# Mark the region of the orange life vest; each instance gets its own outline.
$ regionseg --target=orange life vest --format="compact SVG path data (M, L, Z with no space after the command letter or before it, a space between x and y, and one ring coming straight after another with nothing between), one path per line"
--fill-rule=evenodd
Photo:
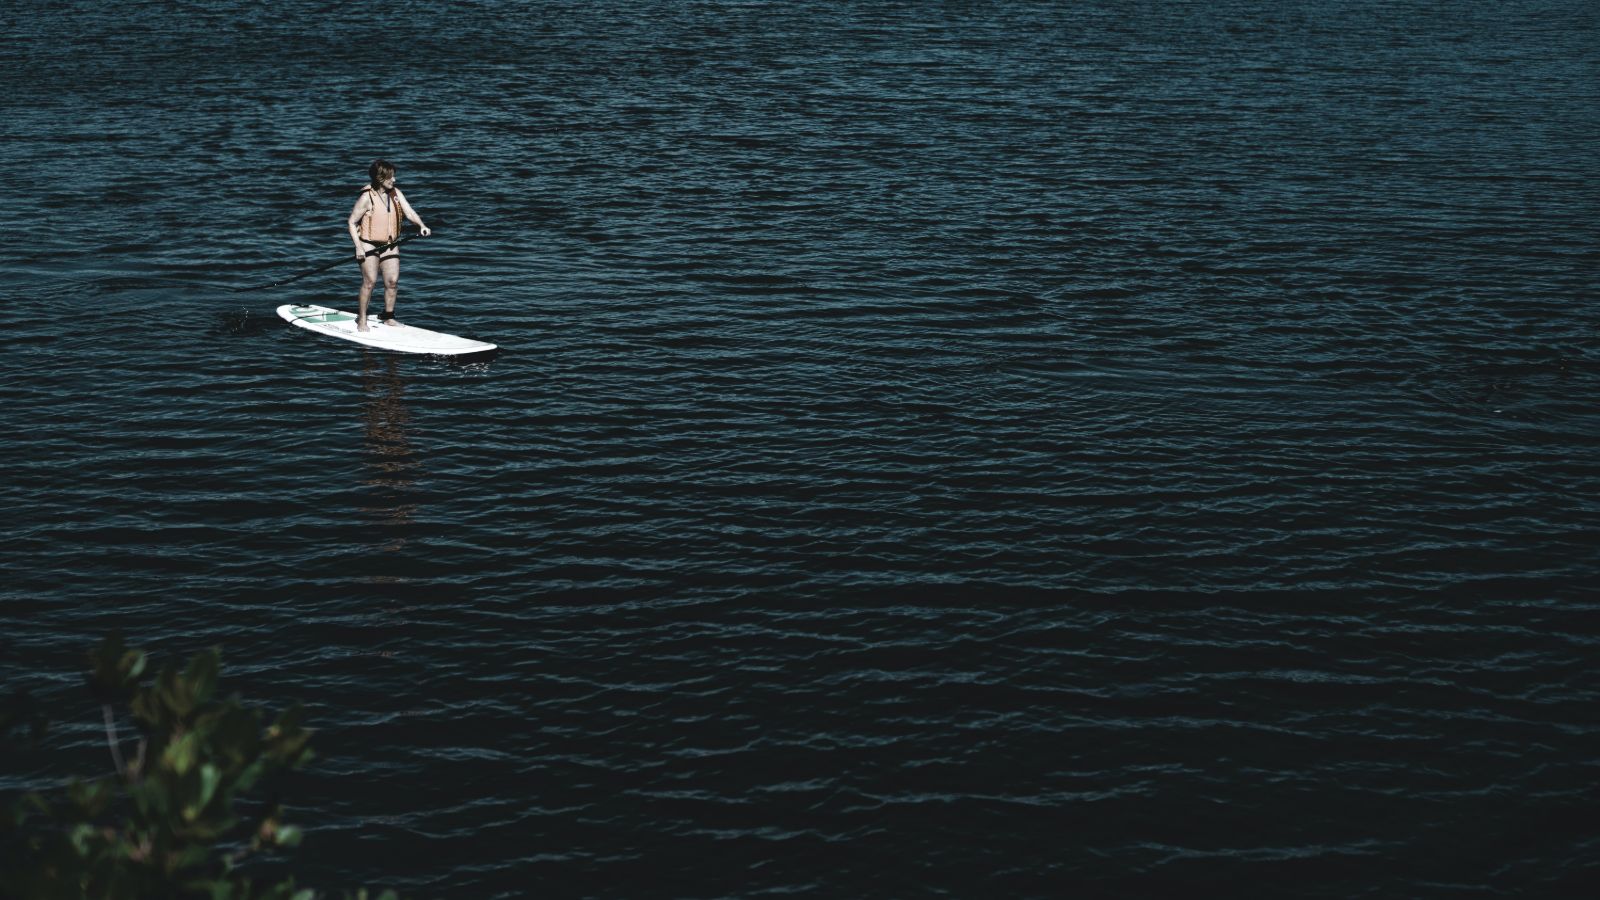
M397 196L387 195L368 184L363 190L371 193L369 208L361 220L360 235L365 241L383 243L392 242L398 239L402 217Z

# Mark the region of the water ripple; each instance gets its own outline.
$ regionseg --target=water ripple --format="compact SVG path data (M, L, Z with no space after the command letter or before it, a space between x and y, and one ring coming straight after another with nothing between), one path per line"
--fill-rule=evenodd
M1296 896L1583 895L1597 847L1586 804L1600 738L1591 716L1599 481L1594 315L1595 15L1582 4L1281 3L801 7L739 2L506 4L391 4L383 28L318 3L192 7L25 3L8 14L0 61L12 72L0 142L7 177L0 318L12 347L0 372L7 584L0 596L0 673L64 698L83 643L112 627L173 654L216 643L250 695L311 705L322 761L295 785L310 884L393 884L421 897L1018 894L1192 895L1237 889ZM275 290L237 294L347 254L342 223L369 159L382 155L437 233L407 247L400 309L408 321L496 341L500 356L468 364L376 355L282 327L279 302L353 302L354 273L338 268ZM51 752L97 765L88 729L61 731ZM7 786L58 778L40 753Z

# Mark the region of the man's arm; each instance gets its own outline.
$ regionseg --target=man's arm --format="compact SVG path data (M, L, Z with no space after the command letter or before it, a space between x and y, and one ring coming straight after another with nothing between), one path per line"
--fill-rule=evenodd
M395 194L402 212L408 220L417 225L421 236L428 236L431 231L405 198L402 192L397 187Z
M370 202L370 193L364 190L353 207L347 222L347 229L354 245L357 259L363 259L366 251L361 242L359 229L361 221L367 213Z

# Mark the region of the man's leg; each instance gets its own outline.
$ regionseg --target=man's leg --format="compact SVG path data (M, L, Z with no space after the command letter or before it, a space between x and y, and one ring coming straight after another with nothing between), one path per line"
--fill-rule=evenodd
M357 325L358 331L367 331L367 312L370 296L379 275L379 263L374 257L364 257L361 263L362 283L359 295Z
M397 289L399 274L399 260L396 255L382 260L381 269L385 292L385 310L389 325L398 325L399 323L393 320L393 315L397 297Z

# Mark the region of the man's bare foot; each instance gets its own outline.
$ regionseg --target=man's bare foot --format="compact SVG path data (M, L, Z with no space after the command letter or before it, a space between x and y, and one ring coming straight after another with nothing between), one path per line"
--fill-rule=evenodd
M385 324L392 327L399 327L403 325L395 319L391 317L385 320Z
M368 332L369 330L366 319L357 317L357 325L356 325L358 332Z

